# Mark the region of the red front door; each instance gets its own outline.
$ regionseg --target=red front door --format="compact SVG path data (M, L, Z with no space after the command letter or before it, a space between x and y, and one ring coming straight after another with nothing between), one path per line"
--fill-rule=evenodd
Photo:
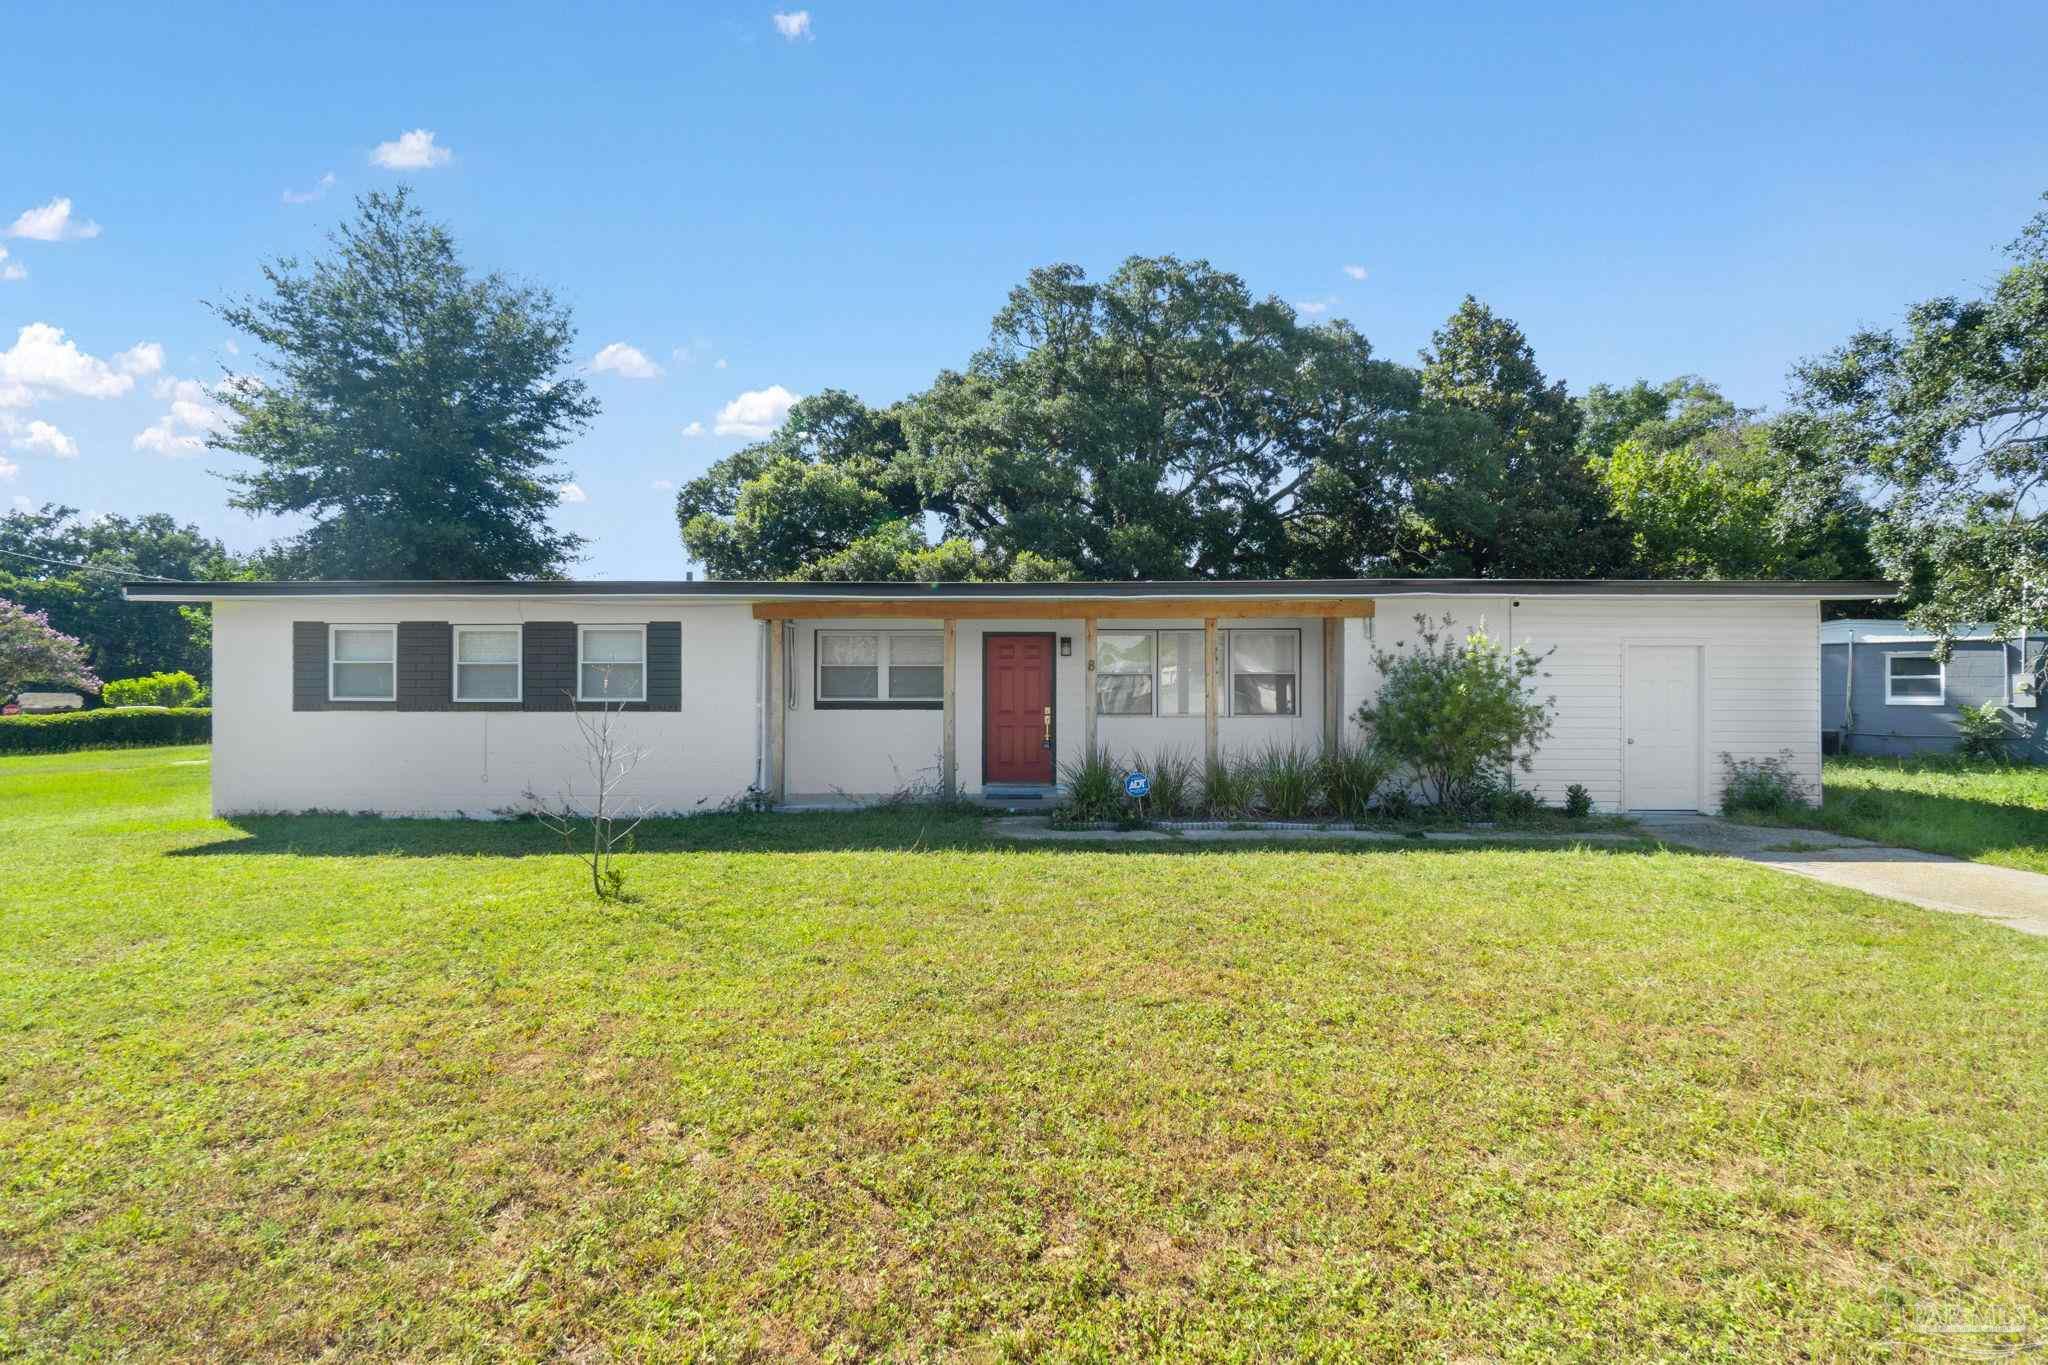
M989 634L984 637L984 783L1016 783L1051 784L1054 779L1051 708L1053 704L1054 636L1034 634Z

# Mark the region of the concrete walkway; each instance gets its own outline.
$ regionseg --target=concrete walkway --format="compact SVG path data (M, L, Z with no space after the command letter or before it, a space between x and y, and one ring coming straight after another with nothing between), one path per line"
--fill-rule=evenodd
M1932 909L1990 919L2027 934L2048 937L2048 875L1965 861L1949 856L1879 845L1822 831L1754 827L1700 815L1641 816L1644 833L1663 842L1758 863L1784 872Z

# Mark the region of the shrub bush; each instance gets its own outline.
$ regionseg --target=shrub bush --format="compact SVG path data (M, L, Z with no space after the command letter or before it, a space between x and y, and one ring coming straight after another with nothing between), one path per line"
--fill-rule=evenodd
M1503 787L1491 793L1488 804L1488 811L1492 818L1498 821L1528 820L1542 812L1544 804L1536 792L1524 789L1515 789Z
M1810 808L1810 797L1804 782L1793 770L1793 754L1789 748L1772 757L1739 760L1726 751L1721 754L1725 777L1721 806L1723 814L1750 813L1780 816L1794 814Z
M104 706L151 706L181 708L194 706L201 700L203 690L198 680L187 671L155 672L145 676L108 682L101 691L101 700Z
M1983 761L2003 761L2009 758L2008 741L2014 736L2001 703L1995 700L1989 700L1979 705L1960 707L1958 711L1959 751L1966 758Z
M49 753L98 748L167 745L206 742L211 738L211 711L204 708L169 709L106 709L32 716L0 717L0 754Z
M1122 788L1124 770L1107 749L1098 747L1061 766L1060 777L1067 790L1065 798L1054 815L1063 822L1080 823L1121 819L1124 800Z
M1383 680L1377 699L1360 708L1356 718L1417 776L1428 801L1447 813L1464 813L1483 801L1510 762L1530 770L1534 748L1550 735L1554 700L1533 698L1526 689L1544 657L1495 642L1480 628L1457 640L1451 633L1456 621L1447 615L1438 623L1417 614L1418 635L1413 649L1375 650L1374 662Z
M1194 756L1182 750L1164 748L1154 752L1143 768L1151 780L1150 809L1160 818L1176 818L1188 816L1196 810L1200 795L1200 764Z
M1593 804L1590 792L1583 784L1573 783L1568 786L1565 797L1564 811L1567 817L1573 819L1585 819L1591 815Z
M1279 820L1301 820L1310 814L1317 801L1321 776L1319 756L1312 750L1297 745L1271 742L1245 764L1246 777L1256 803L1268 818Z
M1217 763L1205 768L1202 786L1202 808L1209 818L1230 820L1250 813L1255 793L1253 766L1243 758L1223 754Z

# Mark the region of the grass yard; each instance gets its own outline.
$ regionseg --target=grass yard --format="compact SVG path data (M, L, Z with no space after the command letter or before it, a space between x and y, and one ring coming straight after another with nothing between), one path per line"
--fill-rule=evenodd
M602 908L533 825L326 818L211 821L203 749L0 759L0 1356L801 1357L1840 1358L1880 1354L1915 1314L2048 1321L2048 942L1715 859L1638 849L997 847L970 816L714 817L652 829L630 871L637 904Z
M1825 828L1840 834L2048 874L2048 766L1997 766L1963 763L1951 758L1897 759L1844 757L1824 761L1824 800L1817 815L1801 815L1789 823Z

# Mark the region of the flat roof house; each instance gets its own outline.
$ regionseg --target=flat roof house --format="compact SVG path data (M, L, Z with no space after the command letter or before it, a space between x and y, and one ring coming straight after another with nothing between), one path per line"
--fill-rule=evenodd
M220 815L317 809L473 816L522 807L526 790L554 796L583 770L572 710L619 702L645 758L633 797L656 810L690 811L759 789L778 802L887 794L914 787L999 798L1050 794L1062 767L1097 743L1120 755L1177 747L1198 758L1286 741L1312 747L1356 732L1350 716L1378 690L1374 653L1413 639L1419 612L1549 651L1536 683L1557 700L1554 732L1521 782L1553 802L1580 782L1604 810L1714 809L1724 753L1763 758L1789 750L1800 775L1819 784L1821 684L1817 636L1822 601L1891 597L1889 583L1348 579L1220 582L833 584L762 582L129 582L129 600L214 604L214 808Z
M1903 757L1954 750L1959 742L1958 711L1993 701L2004 711L2012 734L2005 747L2010 758L2048 763L2048 731L2040 722L2039 693L2048 682L2048 655L2038 634L2025 638L2003 638L1984 626L1965 626L1955 632L1946 661L1936 657L1937 638L1901 620L1843 620L1824 623L1821 633L1824 738L1845 753Z

